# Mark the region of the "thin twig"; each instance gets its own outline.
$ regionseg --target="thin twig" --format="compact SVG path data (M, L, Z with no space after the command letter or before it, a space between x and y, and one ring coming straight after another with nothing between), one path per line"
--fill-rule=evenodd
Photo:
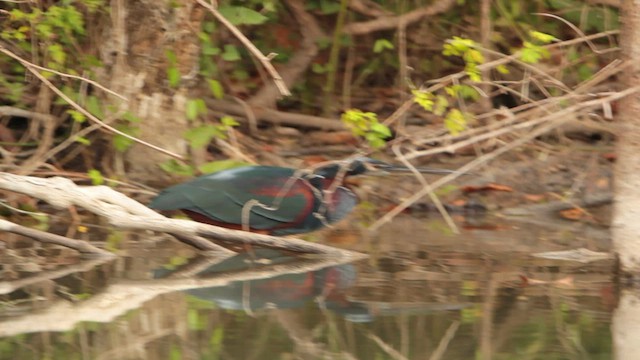
M431 200L451 230L456 234L460 233L459 229L438 197L433 191L431 185L427 182L422 174L409 162L401 151L398 144L395 144L392 149L396 155L396 158L400 160L407 168L409 168L414 175L420 182L424 189L429 191L428 194Z
M396 360L409 360L399 352L386 343L381 339L379 337L372 333L371 333L367 336L371 339L384 351L393 359Z
M25 227L3 219L0 219L0 231L10 232L31 238L44 243L49 243L63 246L74 249L83 254L90 254L94 255L107 256L111 257L115 255L107 251L94 246L85 241L81 241L50 233L30 228Z
M465 173L472 172L472 170L481 165L492 160L497 157L530 141L535 138L544 134L571 120L570 114L584 107L587 103L591 106L596 106L604 102L611 102L640 91L640 86L636 86L597 100L576 105L560 111L556 113L554 117L547 118L546 121L555 120L555 121L539 127L523 135L518 139L499 148L490 153L481 156L458 169L458 171L439 179L432 184L430 189L423 188L411 197L402 202L375 222L368 230L375 231L381 226L392 219L409 206L417 201L426 195L431 191L455 179ZM418 157L416 156L407 156L408 159Z
M262 64L269 73L273 79L274 83L280 92L282 96L290 96L291 94L281 76L273 66L271 63L271 58L262 54L262 52L236 27L223 16L219 12L213 2L208 3L203 0L195 0L201 5L210 11L214 16L219 21L233 33L243 44Z
M444 354L450 342L453 338L459 327L460 323L459 321L454 321L449 327L442 338L437 347L428 360L440 360Z
M414 151L406 155L407 159L412 159L445 152L452 153L459 149L481 141L494 138L503 135L507 133L532 127L553 120L560 118L562 116L567 116L579 110L600 107L605 103L609 103L620 99L636 92L640 91L640 86L636 86L604 97L593 100L581 102L550 114L524 122L499 128L495 130L482 134L473 137L447 146L431 149L418 151Z
M37 66L23 59L3 48L0 48L0 52L4 53L20 62L34 75L48 87L68 103L92 121L101 125L101 127L111 132L122 136L142 145L153 149L177 159L184 160L182 156L155 145L149 143L125 133L105 123L96 117L73 100L58 88L45 77L37 71L40 67ZM45 71L50 71L49 69L45 69Z
M574 39L554 43L543 47L550 50L552 49L582 43L587 41L618 34L619 30L612 30ZM434 92L445 87L455 79L459 79L467 76L466 72L460 70L460 72L442 77L429 82L434 84L422 90L426 92ZM478 65L478 70L483 71L494 68L501 65L504 65L516 59L520 56L520 51L511 55L507 56L485 63ZM396 121L407 111L414 105L414 99L412 98L405 102L384 121L384 124L388 126Z
M65 73L61 72L32 63L16 55L0 45L0 52L1 52L15 59L24 64L28 64L28 66L44 71L53 73L60 76L70 78L76 79L90 84L100 89L125 101L130 101L125 96L121 95L110 89L93 80L83 77L75 75Z

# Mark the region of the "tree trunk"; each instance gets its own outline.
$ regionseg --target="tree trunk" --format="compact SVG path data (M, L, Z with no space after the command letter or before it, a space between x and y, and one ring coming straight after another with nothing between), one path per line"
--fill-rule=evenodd
M623 99L620 103L619 121L621 125L617 143L617 161L615 167L615 198L613 219L612 234L614 248L619 257L621 269L624 273L633 277L640 277L640 115L640 95L634 94ZM635 86L640 83L640 32L640 4L636 1L624 1L621 10L622 22L621 43L623 59L628 62L630 67L621 80L626 87Z
M188 98L188 85L183 80L177 88L172 88L168 85L167 70L170 66L176 66L183 78L189 75L195 76L197 68L199 53L198 33L205 10L191 0L162 1L146 0L112 0L111 23L106 26L101 57L109 71L103 75L102 82L128 98L127 109L141 120L137 125L141 130L136 136L146 141L180 155L187 155L189 146L182 136L189 126L185 116L185 105ZM131 179L157 183L166 182L168 176L157 165L168 160L168 156L135 143L126 153L124 157L127 169L127 176ZM165 53L169 50L176 54L176 64L170 63Z

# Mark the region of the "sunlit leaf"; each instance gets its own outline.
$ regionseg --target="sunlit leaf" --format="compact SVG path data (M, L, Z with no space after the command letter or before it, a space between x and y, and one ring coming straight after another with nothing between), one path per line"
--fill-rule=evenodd
M224 92L223 88L221 84L218 80L210 79L208 79L208 81L209 87L213 95L216 99L222 99L224 96Z
M412 94L414 95L414 101L417 103L427 111L432 111L433 109L434 102L433 100L434 96L432 93L419 90L412 90Z
M220 120L220 121L224 126L229 127L233 127L241 125L232 117L230 116L223 116Z
M394 49L394 45L389 40L385 39L379 39L375 41L373 48L374 53L380 53L387 49Z
M504 65L499 65L495 67L497 68L496 69L499 73L504 74L508 74L510 73L508 68Z
M451 109L447 114L444 121L445 128L454 136L458 134L462 131L466 129L467 125L467 120L464 114L460 110L456 109Z
M100 119L104 118L104 115L101 104L100 105L99 99L95 96L92 95L87 98L86 105L86 109L93 115Z
M258 12L253 10L246 7L236 6L220 6L218 10L225 18L235 25L258 25L263 23L269 19Z
M69 109L65 111L72 117L72 118L75 122L82 123L86 121L86 118L84 114L74 109Z
M93 185L100 185L104 184L104 178L99 170L94 169L90 169L87 173L88 177L90 178Z
M134 140L119 134L115 134L112 139L113 144L115 149L120 152L126 151L134 142ZM139 128L125 124L119 124L115 128L124 133L135 137L140 132Z
M189 99L186 104L186 116L188 120L194 120L198 117L199 113L199 106L195 99Z
M445 111L449 105L449 103L446 97L439 94L436 98L435 107L434 105L433 112L434 114L439 116L443 115Z
M237 47L236 46L228 44L224 46L224 51L222 55L222 59L229 62L236 61L240 60L240 54Z
M172 66L172 67L167 68L167 76L169 84L170 87L175 88L179 86L181 79L181 75L177 67Z
M528 33L532 38L546 44L554 41L558 41L558 39L552 35L537 31L532 30Z
M87 146L91 145L91 141L85 137L77 136L76 136L74 140L74 141Z
M223 137L224 133L214 125L204 125L187 130L184 135L184 138L189 141L190 145L194 148L202 148L209 144L211 140L215 137Z
M171 159L158 165L160 166L160 168L166 172L172 174L184 176L189 176L187 177L193 176L194 171L192 167L178 162L174 159Z
M224 328L221 326L219 326L214 329L210 339L210 344L212 348L212 349L219 350L221 349L222 342L224 337Z

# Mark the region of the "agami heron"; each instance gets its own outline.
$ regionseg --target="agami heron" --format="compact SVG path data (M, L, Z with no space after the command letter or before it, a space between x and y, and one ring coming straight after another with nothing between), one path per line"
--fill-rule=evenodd
M357 196L345 183L345 179L355 175L409 171L407 167L395 166L375 159L359 157L341 162L332 163L307 171L290 168L269 166L251 166L235 168L201 176L190 181L167 188L151 201L150 207L159 210L181 210L194 220L201 222L233 229L244 229L274 235L286 235L310 232L340 221L348 215L357 204ZM419 168L419 172L437 174L452 173L448 170Z

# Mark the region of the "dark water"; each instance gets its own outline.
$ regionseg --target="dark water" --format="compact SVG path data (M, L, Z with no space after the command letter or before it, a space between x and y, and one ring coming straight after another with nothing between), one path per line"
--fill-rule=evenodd
M577 225L559 229L502 223L467 224L461 235L451 236L438 221L404 218L385 227L380 233L365 239L346 232L326 236L323 240L370 254L369 258L356 263L332 264L324 259L302 259L267 250L256 250L256 262L247 254L221 261L197 256L188 248L170 241L152 241L139 235L123 235L116 245L122 256L113 261L81 260L70 250L39 246L19 238L8 239L2 257L3 280L0 284L0 359L439 359L612 359L611 317L617 301L612 280L613 260L589 257L550 259L532 255L544 252L585 248L594 251L608 251L607 233Z

